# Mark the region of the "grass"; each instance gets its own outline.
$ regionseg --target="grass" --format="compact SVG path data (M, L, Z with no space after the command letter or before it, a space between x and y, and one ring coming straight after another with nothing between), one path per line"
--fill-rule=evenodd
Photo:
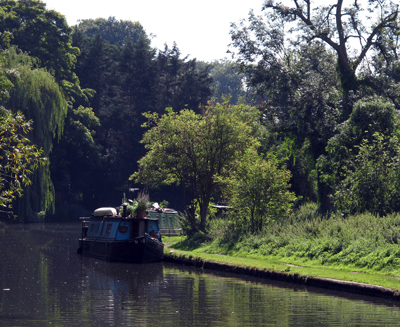
M397 277L382 273L371 271L367 271L359 269L353 269L346 267L337 267L321 265L314 261L301 262L292 257L284 258L272 256L266 256L262 258L254 258L242 256L225 255L209 253L207 245L191 250L183 250L181 244L184 240L180 237L163 237L163 240L166 245L165 252L173 251L188 257L195 257L208 261L224 263L236 266L257 268L275 271L286 272L307 276L329 278L381 286L399 290L400 288L400 281Z
M369 214L365 214L344 218L340 216L323 217L315 213L315 207L310 206L306 208L300 208L297 214L283 221L267 223L262 232L256 235L244 234L237 230L229 219L219 219L211 223L208 235L198 234L189 239L182 237L162 237L167 246L166 251L172 250L183 255L199 257L205 260L220 262L240 266L245 266L316 277L320 277L371 284L400 290L400 225L400 215L393 215L385 217L377 217Z

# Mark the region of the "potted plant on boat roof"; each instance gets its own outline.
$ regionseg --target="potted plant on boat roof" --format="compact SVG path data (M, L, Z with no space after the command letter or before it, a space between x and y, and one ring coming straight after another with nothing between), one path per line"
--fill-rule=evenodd
M147 215L147 211L149 204L149 196L147 192L145 191L143 191L139 193L137 200L137 205L135 211L137 217L139 218L143 218Z

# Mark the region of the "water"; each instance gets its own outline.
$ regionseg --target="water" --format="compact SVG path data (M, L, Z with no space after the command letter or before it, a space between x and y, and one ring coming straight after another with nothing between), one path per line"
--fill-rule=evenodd
M396 326L400 325L400 303L343 293L333 293L320 289L282 283L275 283L265 280L164 263L141 265L103 262L95 259L82 257L76 254L80 225L45 225L14 226L3 228L0 224L0 326Z

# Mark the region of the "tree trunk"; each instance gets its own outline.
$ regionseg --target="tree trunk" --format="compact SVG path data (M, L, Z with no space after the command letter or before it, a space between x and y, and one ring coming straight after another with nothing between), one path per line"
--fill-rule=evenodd
M356 75L354 70L350 66L347 57L346 53L342 54L339 50L338 53L338 70L340 78L341 85L343 90L343 110L342 117L341 121L344 121L348 119L352 111L353 104L350 96L352 91L355 92L358 88L358 83Z
M210 200L206 200L200 204L200 231L202 231L204 232L206 228L206 220L208 211L209 201Z

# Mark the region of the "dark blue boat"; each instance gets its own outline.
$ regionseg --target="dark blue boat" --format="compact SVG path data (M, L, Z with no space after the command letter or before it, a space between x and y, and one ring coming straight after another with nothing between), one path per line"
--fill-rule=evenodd
M117 261L137 263L147 263L156 262L162 260L164 245L161 241L161 236L158 225L158 219L150 218L139 218L118 214L115 208L107 207L97 209L90 217L82 218L82 236L79 240L79 244L78 253L103 260L110 261Z

